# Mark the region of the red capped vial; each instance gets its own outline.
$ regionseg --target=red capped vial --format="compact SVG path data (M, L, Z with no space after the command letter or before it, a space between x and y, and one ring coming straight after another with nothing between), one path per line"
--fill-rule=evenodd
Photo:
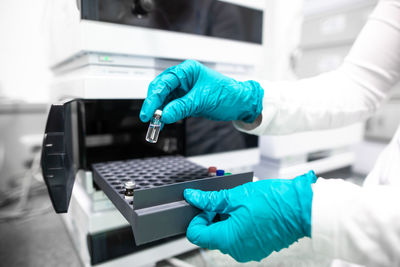
M213 166L212 166L208 168L208 175L211 176L216 176L217 168Z

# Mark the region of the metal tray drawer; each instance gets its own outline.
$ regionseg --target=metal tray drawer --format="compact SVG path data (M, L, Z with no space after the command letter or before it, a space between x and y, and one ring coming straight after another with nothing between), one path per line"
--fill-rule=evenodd
M134 233L135 243L139 245L184 233L192 218L201 211L189 205L183 198L183 191L187 188L194 188L208 191L232 188L253 180L253 172L221 176L208 176L207 169L196 164L180 156L164 156L123 161L100 163L92 165L94 181L105 193L131 225ZM128 181L134 181L137 185L134 194L134 200L126 200L124 194L124 183Z

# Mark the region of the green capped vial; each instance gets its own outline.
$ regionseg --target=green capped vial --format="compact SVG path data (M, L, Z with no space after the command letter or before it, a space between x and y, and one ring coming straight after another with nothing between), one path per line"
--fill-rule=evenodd
M150 142L151 143L156 143L158 139L161 128L162 123L161 121L162 111L160 110L156 110L150 122L146 136L146 141Z

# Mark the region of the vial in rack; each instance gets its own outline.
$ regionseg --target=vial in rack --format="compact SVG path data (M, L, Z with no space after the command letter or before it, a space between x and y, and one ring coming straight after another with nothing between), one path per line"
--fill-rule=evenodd
M160 110L156 110L150 122L146 136L146 141L150 142L151 143L156 143L158 139L159 134L161 129L162 122L161 121L162 111Z
M129 181L125 183L125 191L124 196L125 194L125 199L129 201L133 201L134 197L134 190L136 186L135 182L131 181Z

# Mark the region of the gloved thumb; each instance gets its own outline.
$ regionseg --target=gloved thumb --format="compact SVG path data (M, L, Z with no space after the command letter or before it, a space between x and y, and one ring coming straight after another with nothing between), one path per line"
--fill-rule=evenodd
M225 222L212 223L213 218L215 217L215 213L203 212L205 213L201 213L195 217L193 219L189 225L187 231L187 237L190 242L203 248L212 249L218 249L223 250L223 254L228 252L224 249L226 243L223 237L222 234L227 232L228 224Z
M229 202L229 194L228 190L214 191L205 191L194 189L185 189L184 193L184 197L188 203L202 210L219 213L226 213L230 212L233 208Z
M194 108L192 99L186 95L182 97L174 100L167 104L163 110L162 119L161 117L162 122L168 124L176 122L192 115Z

